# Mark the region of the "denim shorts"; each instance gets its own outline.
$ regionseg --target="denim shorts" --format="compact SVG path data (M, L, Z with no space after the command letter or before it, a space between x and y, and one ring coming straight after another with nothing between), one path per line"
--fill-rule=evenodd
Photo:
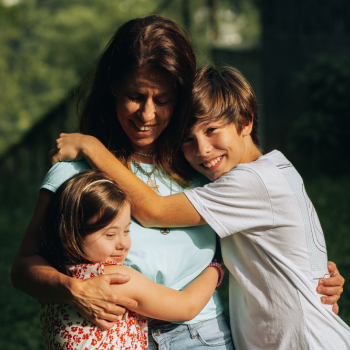
M149 327L148 336L149 344L147 350L168 350L205 349L203 348L214 350L234 350L233 340L232 342L230 327L223 314L222 314L216 318L210 320L189 325L183 324L180 325L166 322L167 323L156 324Z

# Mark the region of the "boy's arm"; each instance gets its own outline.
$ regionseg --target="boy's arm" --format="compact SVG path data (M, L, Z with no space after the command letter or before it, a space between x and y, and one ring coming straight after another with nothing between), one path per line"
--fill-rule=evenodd
M52 195L50 191L44 189L40 191L35 212L26 233L13 265L11 275L12 282L14 286L34 298L56 303L66 303L76 306L80 313L86 318L103 329L107 329L112 327L113 323L108 321L115 321L119 316L125 312L125 309L114 304L123 305L128 308L137 303L129 298L119 296L110 288L110 283L126 283L129 277L120 275L102 276L84 281L71 278L59 272L55 269L42 257L37 253L41 244L41 232L44 228L44 218L47 206Z
M49 153L54 156L50 159L53 166L58 160L73 159L84 155L92 166L104 172L118 183L121 187L125 188L130 195L133 201L133 208L132 215L137 219L140 224L146 227L173 227L194 226L206 224L205 220L201 216L183 193L162 197L156 193L140 179L133 174L111 153L105 148L101 142L94 137L80 134L61 134L60 137L56 142L56 147Z
M169 321L188 321L194 318L203 309L210 299L215 290L219 275L218 269L214 267L207 268L193 281L181 291L174 290L156 283L147 278L137 271L125 266L105 266L105 272L108 273L112 272L130 275L130 281L126 284L112 286L120 296L128 296L137 301L137 306L130 308L133 311L152 318Z
M129 192L134 202L133 216L144 226L149 227L174 227L193 226L205 224L205 221L183 193L176 194L164 197L158 195L120 163L102 144L99 140L91 136L79 134L61 134L50 154L51 157L50 162L53 166L58 160L73 159L85 156L94 167L104 172L117 182ZM326 304L335 304L343 290L344 279L339 274L331 274L332 278L327 280L324 284L319 286L317 290L319 294L329 295L329 297L322 297L322 301Z

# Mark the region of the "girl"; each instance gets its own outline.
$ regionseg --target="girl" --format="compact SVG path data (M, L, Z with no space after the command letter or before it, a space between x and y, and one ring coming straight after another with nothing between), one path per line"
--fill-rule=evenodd
M131 246L129 231L130 225L130 200L126 194L117 184L100 173L89 171L77 175L60 186L49 204L46 219L46 227L41 252L52 265L62 272L78 279L86 279L107 273L124 273L130 276L130 282L120 286L118 293L127 294L137 302L137 306L124 314L123 318L115 322L111 329L103 331L82 317L75 308L69 305L55 304L42 301L38 302L38 312L47 349L61 349L82 350L103 348L108 349L147 349L147 318L141 315L168 320L189 320L196 316L210 299L218 279L218 270L214 268L205 269L202 274L182 291L177 291L160 285L148 279L138 272L122 265Z

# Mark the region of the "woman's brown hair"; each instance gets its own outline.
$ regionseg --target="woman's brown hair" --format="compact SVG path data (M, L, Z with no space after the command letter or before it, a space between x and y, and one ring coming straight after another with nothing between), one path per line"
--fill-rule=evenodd
M164 173L180 184L188 183L189 179L182 165L181 157L176 156L180 146L186 126L191 102L191 93L195 77L196 63L194 51L190 43L172 20L156 15L152 15L147 17L131 20L120 27L110 41L100 58L88 92L84 97L84 90L78 102L78 112L81 104L80 123L80 131L85 134L91 135L97 138L126 165L133 151L128 138L121 126L116 115L115 99L113 88L133 69L145 66L161 70L168 73L175 83L177 102L170 123L156 140L154 150L156 166L162 169Z
M215 68L214 66L209 65L197 70L196 78L193 91L193 100L191 112L191 116L188 127L189 129L197 122L209 122L213 120L224 120L226 124L233 123L236 127L239 134L242 130L242 128L248 121L253 123L251 134L252 139L255 145L259 147L258 130L258 126L257 103L254 91L249 83L237 69L230 67Z
M102 173L94 171L88 171L79 174L68 180L61 185L53 195L48 207L45 220L45 229L42 246L40 252L50 263L60 271L64 273L68 273L66 266L70 264L91 263L90 259L85 254L82 248L82 242L85 236L89 234L97 231L109 225L112 221L116 219L121 210L126 203L132 203L127 194L112 180Z

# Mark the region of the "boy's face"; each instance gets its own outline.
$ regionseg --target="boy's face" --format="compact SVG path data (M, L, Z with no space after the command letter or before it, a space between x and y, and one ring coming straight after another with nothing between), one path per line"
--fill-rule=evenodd
M223 121L214 121L209 123L197 123L191 129L187 138L183 144L182 148L185 157L193 168L213 181L229 171L238 164L245 162L246 150L246 146L245 137L250 135L251 129L251 124L243 127L242 132L238 134L236 127L233 123L225 125Z

